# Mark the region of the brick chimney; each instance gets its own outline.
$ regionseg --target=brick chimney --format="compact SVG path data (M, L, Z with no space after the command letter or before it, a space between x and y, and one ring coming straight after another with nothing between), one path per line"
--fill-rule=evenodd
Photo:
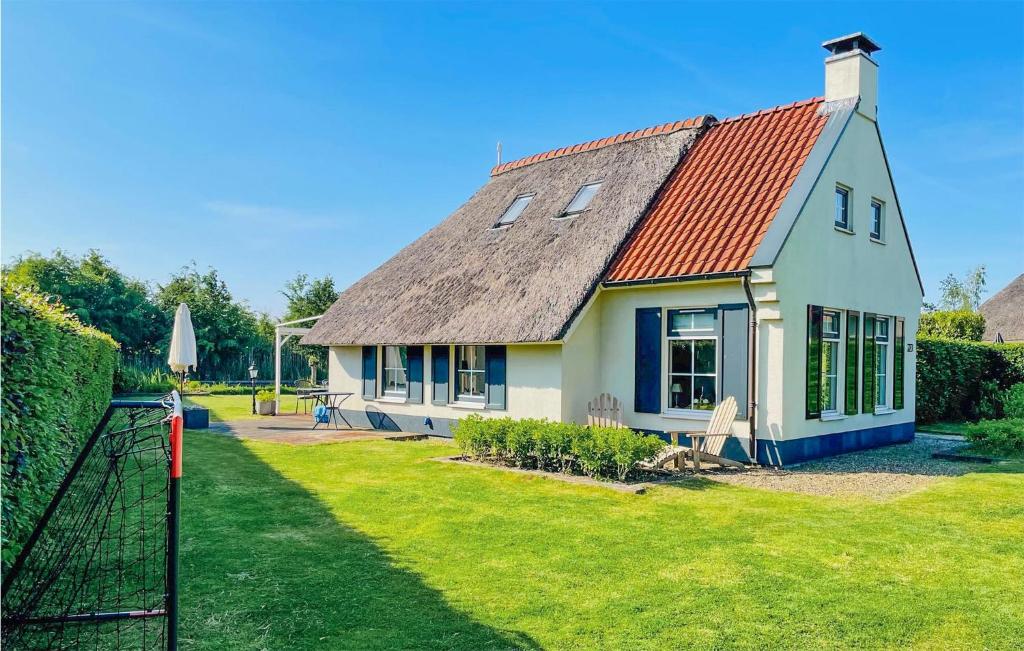
M870 55L882 49L862 32L856 33L826 41L821 45L831 53L825 60L825 101L830 101L860 98L857 112L874 121L877 115L877 75L878 65Z

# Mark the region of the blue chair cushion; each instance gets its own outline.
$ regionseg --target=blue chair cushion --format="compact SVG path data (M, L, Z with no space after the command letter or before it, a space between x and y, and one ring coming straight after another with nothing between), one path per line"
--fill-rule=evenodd
M326 406L322 405L317 405L313 411L313 416L315 421L319 423L328 423L330 419L329 411Z

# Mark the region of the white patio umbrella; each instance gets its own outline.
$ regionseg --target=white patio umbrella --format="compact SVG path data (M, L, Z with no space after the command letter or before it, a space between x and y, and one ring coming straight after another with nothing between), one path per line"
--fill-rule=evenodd
M195 335L188 306L184 303L180 303L176 311L168 357L168 363L173 372L180 377L180 391L183 392L184 377L188 369L197 367L197 349Z

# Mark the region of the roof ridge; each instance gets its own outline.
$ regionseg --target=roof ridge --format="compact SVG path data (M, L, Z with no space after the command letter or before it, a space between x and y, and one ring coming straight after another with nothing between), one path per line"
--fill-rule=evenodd
M695 128L716 122L716 118L708 113L683 120L661 124L564 147L557 148L500 164L491 169L490 175L495 176L505 172L539 162L556 158L563 156L597 149L607 146L633 140L666 134L689 128Z
M786 104L781 104L774 107L764 109L736 116L729 117L719 121L718 124L723 124L735 122L774 113L803 107L815 103L820 103L824 102L824 97L819 96L797 101Z

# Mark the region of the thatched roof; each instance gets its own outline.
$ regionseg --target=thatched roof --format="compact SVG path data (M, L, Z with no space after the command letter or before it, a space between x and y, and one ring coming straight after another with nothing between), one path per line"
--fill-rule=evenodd
M999 335L1005 342L1016 341L1024 341L1024 273L1012 281L1004 288L981 305L979 310L986 319L986 327L984 335L984 341L996 341Z
M345 291L301 343L325 345L542 342L558 340L594 290L614 255L648 208L663 183L706 123L702 118L555 151L496 168L488 182L453 214ZM604 181L588 210L574 218L556 220L583 183ZM513 226L498 231L491 228L516 196L527 193L537 194Z

